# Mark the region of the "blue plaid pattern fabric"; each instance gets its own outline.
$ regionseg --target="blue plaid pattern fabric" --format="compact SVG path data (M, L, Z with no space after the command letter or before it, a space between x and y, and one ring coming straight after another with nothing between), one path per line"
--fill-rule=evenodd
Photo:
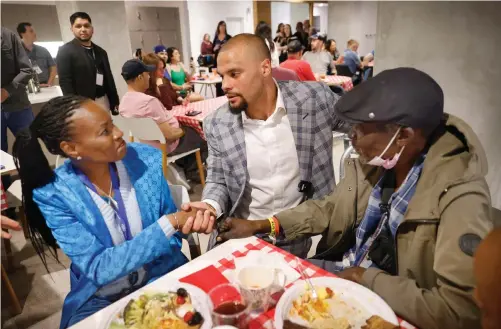
M365 268L376 267L367 256L370 249L375 239L380 235L382 231L387 229L386 221L389 221L389 227L394 238L396 236L397 228L403 220L410 200L414 194L423 167L425 156L423 155L414 165L407 176L404 182L396 192L389 199L390 211L389 218L383 217L379 206L381 202L382 192L382 177L378 182L372 191L364 217L356 231L356 244L348 251L344 255L342 261L335 263L335 271L340 271L350 267L357 266Z
M339 97L331 91L327 85L317 82L277 81L282 95L296 145L301 179L313 183L313 199L318 199L332 192L335 186L334 174L332 160L333 131L347 130L347 126L334 114L334 106ZM247 162L245 140L241 113L236 113L231 111L227 103L205 119L203 126L208 145L209 153L207 164L208 170L207 174L206 185L203 191L202 200L209 199L216 201L227 215L231 216L242 201L244 190L248 180Z

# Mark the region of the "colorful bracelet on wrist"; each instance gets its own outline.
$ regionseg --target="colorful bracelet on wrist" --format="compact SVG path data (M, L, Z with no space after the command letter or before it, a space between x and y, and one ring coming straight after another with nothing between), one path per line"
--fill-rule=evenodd
M270 231L269 235L272 237L275 237L279 235L280 227L278 219L274 216L273 216L269 218L268 219L270 223Z

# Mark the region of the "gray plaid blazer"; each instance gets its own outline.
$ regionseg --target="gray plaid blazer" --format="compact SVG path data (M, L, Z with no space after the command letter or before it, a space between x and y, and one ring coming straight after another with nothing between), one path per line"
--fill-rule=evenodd
M333 130L340 130L343 124L334 114L334 105L339 97L330 90L328 86L322 83L314 82L283 81L277 82L281 91L297 149L301 179L313 183L313 199L318 199L330 193L335 186L335 182L332 159L333 135ZM241 114L232 113L227 102L213 113L205 118L203 125L209 151L207 162L208 172L202 199L211 199L219 203L226 215L231 216L242 200L245 186L249 180L247 168L246 148Z

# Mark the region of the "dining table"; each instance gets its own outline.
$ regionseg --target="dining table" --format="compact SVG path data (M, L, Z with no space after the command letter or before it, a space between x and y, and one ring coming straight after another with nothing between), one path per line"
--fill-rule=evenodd
M202 94L207 97L207 89L210 89L212 97L214 98L215 97L214 92L212 86L217 84L218 83L222 83L222 78L218 75L211 74L203 77L198 77L194 76L191 81L192 84L199 84L201 85L200 94L204 93Z
M0 173L3 177L3 175L8 175L17 173L17 169L15 165L13 156L3 151L1 151L0 156Z
M47 102L53 98L60 96L63 96L62 90L61 90L60 86L53 86L49 87L46 87L40 88L40 92L36 93L28 93L28 97L31 104L33 105L38 104L42 104Z
M187 126L193 128L205 141L205 136L203 130L202 123L205 118L227 102L228 100L226 96L222 96L215 98L207 99L202 101L191 103L186 104L188 105L180 105L174 106L170 112L178 121L182 125ZM190 112L201 112L193 117L186 114Z
M295 271L304 273L308 278L329 277L336 276L314 265L306 260L299 259L293 255L256 237L229 240L182 266L170 272L126 297L99 311L71 327L69 329L86 329L90 328L101 329L107 329L111 318L117 314L132 298L136 298L146 292L159 292L168 290L176 282L183 282L192 284L206 292L217 285L234 281L235 263L243 261L253 253L259 252L265 259L269 258L274 266L284 270ZM272 307L265 312L253 316L248 324L249 329L261 329L274 328L275 309ZM416 329L414 326L399 318L397 318L402 329ZM299 274L297 280L285 286L286 290L299 281L304 280ZM277 256L281 257L283 261L278 264L274 262Z
M351 77L336 75L328 75L326 76L320 80L330 86L334 85L342 87L345 91L349 91L353 89L354 85Z

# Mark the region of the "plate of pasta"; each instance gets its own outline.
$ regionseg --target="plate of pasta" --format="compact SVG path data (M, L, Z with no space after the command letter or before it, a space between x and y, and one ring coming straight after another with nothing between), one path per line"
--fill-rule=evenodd
M275 329L299 328L320 329L326 328L335 329L359 329L372 328L367 326L374 322L375 318L367 322L372 316L385 321L392 328L398 328L398 319L390 307L378 296L368 289L356 283L338 278L321 277L311 279L317 295L316 299L309 286L303 281L298 282L288 289L281 298L276 308L275 315Z

